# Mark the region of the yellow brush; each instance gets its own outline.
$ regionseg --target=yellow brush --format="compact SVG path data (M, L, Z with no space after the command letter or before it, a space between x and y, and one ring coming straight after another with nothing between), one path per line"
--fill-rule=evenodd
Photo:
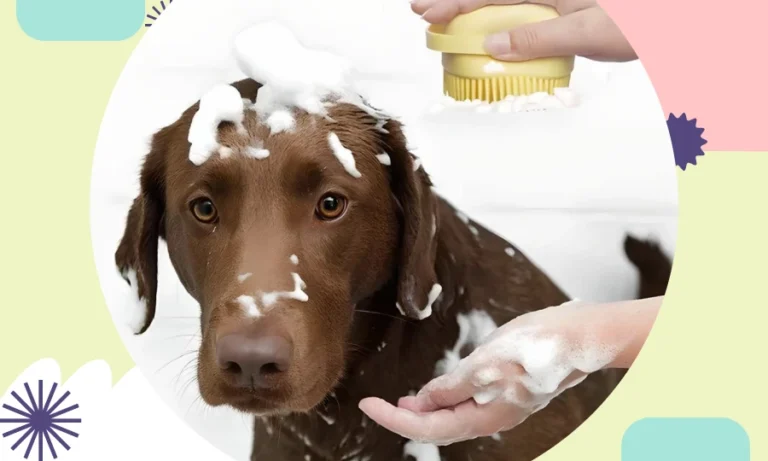
M510 95L518 96L541 92L553 93L555 87L568 87L575 57L544 58L521 62L509 62L499 61L489 56L484 47L485 39L489 34L506 31L524 24L538 22L558 17L558 13L552 7L530 4L488 6L467 14L458 16L446 25L431 25L427 32L427 48L443 53L444 90L447 95L457 100L482 100L488 102L499 101Z

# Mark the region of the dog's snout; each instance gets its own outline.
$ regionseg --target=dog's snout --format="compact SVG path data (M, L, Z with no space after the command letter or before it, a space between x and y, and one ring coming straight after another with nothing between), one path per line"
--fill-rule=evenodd
M284 336L273 332L263 332L259 334L240 332L236 332L225 335L218 339L216 346L216 355L218 364L224 373L238 386L244 388L260 388L265 389L277 386L285 373L291 366L293 351L292 343Z

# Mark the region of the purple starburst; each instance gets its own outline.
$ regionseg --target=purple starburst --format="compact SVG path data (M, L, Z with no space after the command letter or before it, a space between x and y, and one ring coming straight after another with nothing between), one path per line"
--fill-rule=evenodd
M696 165L697 163L696 157L705 155L702 146L708 143L702 136L704 129L696 126L696 118L688 120L685 112L679 118L670 113L667 124L671 139L676 164L684 171L689 164Z
M173 0L164 0L160 2L160 9L156 6L151 7L154 14L147 13L146 18L151 21L145 22L145 27L151 27L154 20L155 22L162 13L162 12L166 10L166 3L171 4Z
M21 397L15 390L10 393L21 408L6 404L1 405L3 409L14 414L12 418L0 418L0 425L11 425L16 426L2 434L3 438L18 436L11 449L15 450L21 447L24 451L24 458L28 459L37 443L38 461L43 461L46 449L54 460L58 457L53 441L67 450L71 449L62 436L68 436L77 438L79 434L61 425L81 423L81 419L64 416L80 407L76 404L58 410L70 395L68 391L63 394L52 404L59 384L53 383L49 392L44 396L43 383L41 379L38 383L38 391L36 399L28 383L23 384L29 400ZM26 445L22 446L26 440Z

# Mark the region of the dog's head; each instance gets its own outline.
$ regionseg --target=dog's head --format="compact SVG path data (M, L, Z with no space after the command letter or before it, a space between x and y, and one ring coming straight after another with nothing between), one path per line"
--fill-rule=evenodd
M389 119L382 130L380 121L358 107L340 103L329 109L329 118L297 113L295 130L272 135L255 112L246 111L246 135L227 122L218 126L218 140L225 149L197 167L189 159L188 133L197 105L187 110L176 122L155 134L141 173L141 192L130 209L125 232L116 254L116 263L123 273L136 274L129 278L145 302L146 314L140 333L149 327L155 312L158 238L166 240L170 258L183 286L201 305L202 344L199 353L198 377L202 398L211 405L227 404L241 410L263 414L309 410L323 400L344 373L356 305L387 289L395 293L397 303L408 317L418 318L434 293L437 214L429 179L408 150L399 122ZM255 99L259 85L250 80L234 84L244 98ZM340 144L354 155L354 167L341 161L334 149ZM270 152L266 158L254 151L256 145ZM389 308L396 315L394 302Z

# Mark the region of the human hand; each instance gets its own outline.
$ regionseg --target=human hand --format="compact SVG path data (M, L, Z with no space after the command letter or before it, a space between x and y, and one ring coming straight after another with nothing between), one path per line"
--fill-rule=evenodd
M446 445L511 429L545 406L559 394L583 381L591 373L609 366L625 367L633 360L626 355L637 353L655 318L660 298L614 304L592 304L572 302L523 315L498 328L471 354L460 362L457 369L428 383L415 397L401 397L396 408L379 398L364 399L360 404L361 410L382 426L406 438L421 442Z
M532 3L550 6L556 9L561 16L557 18L537 23L527 24L512 30L491 35L486 40L486 49L494 58L505 61L523 61L539 58L577 55L600 61L627 61L638 59L636 54L617 26L595 0L412 0L412 10L432 24L446 24L458 15L467 13L489 5Z

